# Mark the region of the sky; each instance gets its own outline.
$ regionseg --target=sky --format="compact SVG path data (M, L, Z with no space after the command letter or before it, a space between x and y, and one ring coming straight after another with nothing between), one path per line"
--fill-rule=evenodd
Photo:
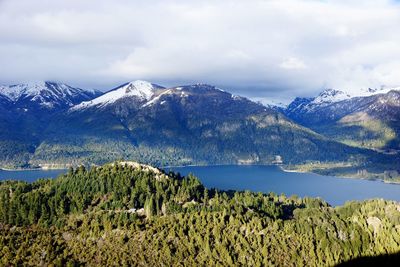
M252 0L186 1L150 0L144 1L120 0L0 0L0 84L12 84L44 80L58 81L84 88L96 88L104 91L125 82L138 79L146 80L166 86L196 83L209 83L234 93L264 102L288 102L296 96L312 96L326 88L357 90L361 88L395 87L400 85L400 2L392 0L284 0L270 1Z

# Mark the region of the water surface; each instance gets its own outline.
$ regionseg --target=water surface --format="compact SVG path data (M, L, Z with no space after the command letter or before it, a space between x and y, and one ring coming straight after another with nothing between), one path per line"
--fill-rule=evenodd
M5 180L21 180L29 182L32 182L37 180L40 178L55 178L61 174L65 174L68 170L64 169L50 170L46 170L38 169L36 170L22 170L12 171L4 170L0 170L0 181Z
M198 177L206 187L227 190L248 190L256 192L274 192L278 194L283 193L288 196L292 195L316 197L321 197L333 206L341 205L350 200L363 200L373 198L382 198L392 200L400 201L400 185L394 184L387 184L380 181L375 181L324 176L310 173L303 173L285 172L276 166L236 166L208 166L172 167L171 169L185 175L191 173Z

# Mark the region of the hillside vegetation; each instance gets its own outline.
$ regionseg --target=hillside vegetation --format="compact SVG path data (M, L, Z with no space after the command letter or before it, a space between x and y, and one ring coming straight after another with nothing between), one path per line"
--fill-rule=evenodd
M348 203L335 209L321 199L289 197L282 195L231 191L227 192L206 189L194 176L182 177L178 174L164 172L148 166L130 162L110 164L88 170L82 167L70 170L67 174L53 180L41 180L31 183L16 181L4 181L0 183L0 265L73 265L128 266L216 265L231 266L235 265L256 266L272 265L281 266L330 266L359 257L395 253L400 251L400 204L391 201L375 200Z

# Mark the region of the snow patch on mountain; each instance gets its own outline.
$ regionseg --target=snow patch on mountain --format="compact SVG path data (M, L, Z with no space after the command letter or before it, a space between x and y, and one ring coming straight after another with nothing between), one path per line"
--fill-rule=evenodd
M254 98L250 98L254 101L261 103L265 106L271 108L281 108L283 109L287 107L289 105L286 103L284 103L280 101L271 99L262 98L252 97Z
M15 101L22 97L33 97L33 101L41 97L41 94L46 93L50 94L56 97L63 97L74 94L76 89L69 86L65 84L57 83L46 82L42 81L44 82L40 82L21 84L6 86L0 86L0 94L1 94L9 98L10 100ZM57 90L50 90L55 89Z
M320 120L332 120L340 117L347 112L353 112L359 108L364 109L366 105L370 111L384 113L384 109L388 110L393 107L397 106L396 98L400 93L400 87L382 87L378 89L370 89L372 88L349 91L330 89L328 89L322 92L317 96L312 98L295 98L284 111L285 114L291 118L297 120L303 120L304 123L308 123L311 119L315 121L319 118L323 118ZM306 117L310 115L312 117Z
M240 96L234 95L232 93L231 98L235 100L239 100L240 98Z
M159 101L163 95L167 95L172 93L172 89L169 89L154 97L150 100L141 106L144 107L145 107L153 105ZM178 89L176 90L180 90L182 89ZM164 103L166 102L164 101L163 101Z
M136 97L143 101L147 101L151 99L155 92L155 89L162 88L162 87L153 84L146 81L137 80L132 82L127 83L108 92L90 101L86 101L72 108L73 110L77 110L85 108L94 106L98 106L102 107L115 102L120 99L127 97Z
M75 88L65 84L61 83L52 82L46 81L39 81L41 82L28 83L5 86L0 86L0 94L8 99L12 102L27 101L38 103L41 106L45 107L50 108L54 107L54 105L63 103L71 106L75 104L73 100L77 97L82 96L86 97L87 100L91 95L95 95L97 92L94 90L84 90L79 88Z
M322 92L309 103L312 104L326 104L338 102L356 97L366 97L379 94L385 94L393 90L400 91L400 87L394 87L396 88L388 87L383 87L379 88L362 88L358 90L345 90L327 89Z
M345 92L333 89L327 89L318 95L318 96L311 102L315 104L328 103L336 102L344 100L351 98L350 94L346 93Z

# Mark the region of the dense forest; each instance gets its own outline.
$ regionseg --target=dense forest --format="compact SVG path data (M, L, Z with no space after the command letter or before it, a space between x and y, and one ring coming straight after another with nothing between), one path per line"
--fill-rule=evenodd
M198 179L191 175L184 177L176 173L167 173L152 167L131 162L117 162L99 167L70 169L68 173L55 179L42 179L32 183L17 181L0 181L0 266L30 265L39 266L53 265L60 266L93 265L109 266L174 266L217 266L232 266L236 265L255 266L331 266L359 258L393 254L400 252L400 203L376 199L362 202L349 202L339 207L332 207L321 199L258 193L214 190L205 188Z

